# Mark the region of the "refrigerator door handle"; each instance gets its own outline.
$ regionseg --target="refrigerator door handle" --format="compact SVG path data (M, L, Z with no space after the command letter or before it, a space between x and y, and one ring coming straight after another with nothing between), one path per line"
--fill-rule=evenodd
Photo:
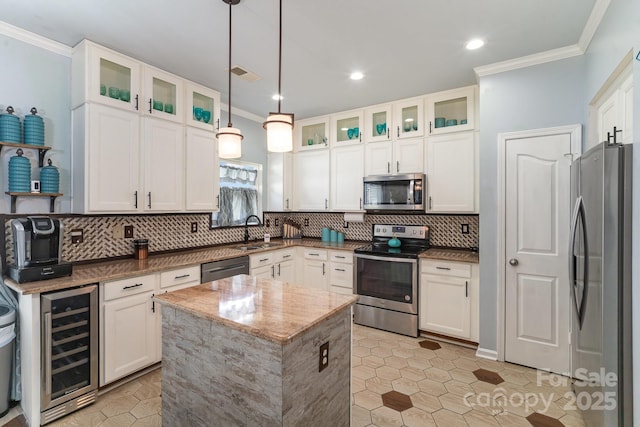
M584 203L582 197L579 195L575 205L571 226L571 234L569 260L569 274L573 304L578 318L578 324L580 330L582 327L586 303L588 283L588 246L586 230ZM575 246L579 219L581 224L581 229L583 240L584 266L583 277L583 291L580 303L578 303L577 284L577 257L575 253Z

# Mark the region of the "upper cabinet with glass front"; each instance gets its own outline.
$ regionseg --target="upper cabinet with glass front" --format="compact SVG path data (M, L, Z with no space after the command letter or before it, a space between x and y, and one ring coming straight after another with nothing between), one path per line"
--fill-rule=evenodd
M391 104L385 104L367 108L364 113L364 128L361 132L363 133L365 142L371 142L386 141L392 139L392 130L393 126L392 117L392 108Z
M396 102L392 105L394 117L394 126L396 128L391 131L396 133L392 138L412 138L424 135L424 97L417 97Z
M302 151L312 149L328 148L329 129L330 121L329 116L311 118L294 122L294 133L295 137L294 142L294 151Z
M220 93L208 88L188 82L186 85L185 97L186 95L185 122L187 125L211 131L216 131L220 125Z
M145 98L144 103L144 112L146 114L177 122L183 122L184 118L184 103L183 99L184 91L184 81L179 77L150 66L145 66L144 71L144 80L145 84L144 89Z
M339 146L357 144L363 142L363 124L364 120L363 110L356 110L332 115L331 118L331 146Z
M473 130L475 127L475 93L478 86L469 86L462 88L431 94L426 97L427 112L427 116L426 120L430 135L435 135L445 133Z
M72 109L86 102L95 102L126 110L137 111L143 108L140 87L142 64L138 61L88 41L84 40L73 49L72 73L74 77L72 81Z

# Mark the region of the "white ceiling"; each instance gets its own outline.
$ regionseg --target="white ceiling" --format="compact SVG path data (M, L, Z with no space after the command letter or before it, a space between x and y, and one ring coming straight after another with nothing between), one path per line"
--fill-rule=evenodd
M597 0L283 0L283 112L294 112L298 119L477 83L473 68L577 44ZM224 103L228 102L227 76L228 46L228 6L221 0L31 0L16 1L0 0L1 20L71 47L86 38L166 70L220 91ZM251 83L233 77L232 106L264 117L278 106L270 97L277 92L278 0L242 0L233 10L233 65L240 65L261 76L261 80ZM486 46L476 51L465 51L464 43L473 36L486 39ZM348 77L352 70L360 70L366 75L362 81L351 81Z

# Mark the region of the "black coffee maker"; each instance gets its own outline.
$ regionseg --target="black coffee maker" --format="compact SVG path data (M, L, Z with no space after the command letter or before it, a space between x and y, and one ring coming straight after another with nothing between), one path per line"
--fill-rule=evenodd
M13 241L15 264L8 265L8 274L11 278L19 283L48 279L71 275L72 267L70 263L62 262L61 257L64 227L60 220L42 216L32 216L25 218L18 218L11 221L11 227L13 235Z

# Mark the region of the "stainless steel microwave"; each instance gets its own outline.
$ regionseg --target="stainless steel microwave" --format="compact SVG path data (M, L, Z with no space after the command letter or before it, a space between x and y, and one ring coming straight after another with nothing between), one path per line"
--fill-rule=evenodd
M413 211L424 210L424 191L426 178L425 174L404 174L402 175L378 175L368 176L364 178L364 184L363 197L365 210L376 210Z

